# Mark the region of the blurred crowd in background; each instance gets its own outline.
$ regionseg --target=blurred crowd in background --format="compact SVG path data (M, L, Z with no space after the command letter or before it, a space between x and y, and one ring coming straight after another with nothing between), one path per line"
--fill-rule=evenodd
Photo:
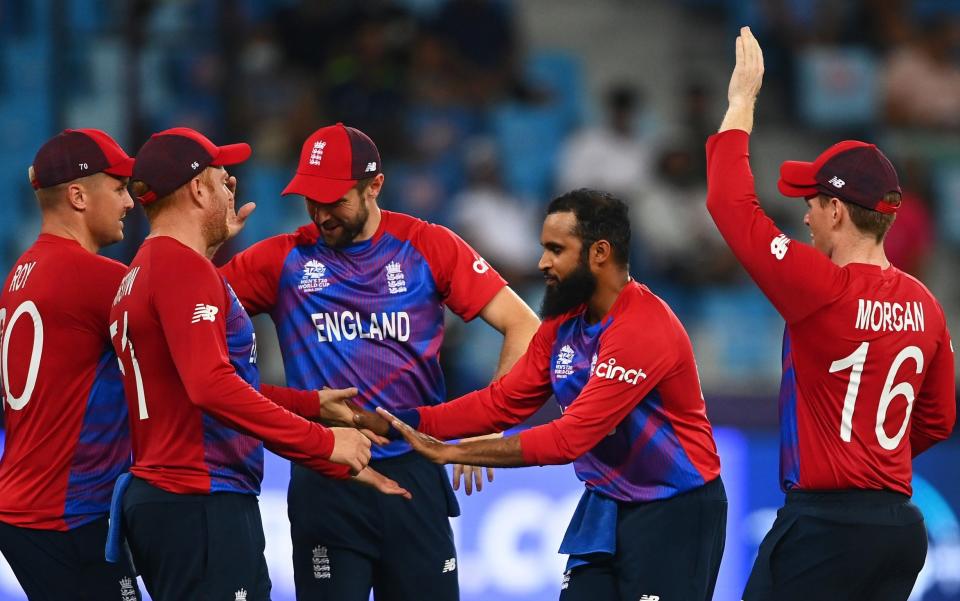
M254 159L238 168L239 200L259 203L245 231L219 257L308 221L301 200L278 195L293 172L303 139L320 126L340 121L363 130L378 143L386 176L381 206L450 226L482 253L535 308L542 290L538 238L543 208L556 193L583 186L612 191L629 203L633 216L631 272L673 306L693 338L713 419L721 422L773 424L782 323L721 241L704 207L706 185L704 143L722 119L737 27L751 25L765 52L766 74L751 151L762 204L788 232L804 241L803 204L780 199L775 187L778 165L785 159L811 160L826 146L847 137L877 142L898 167L906 199L886 244L891 262L927 283L944 305L955 332L960 330L960 292L954 274L960 248L960 3L953 0L380 0L165 0L0 0L0 182L5 196L0 218L0 262L6 270L36 235L39 220L25 171L41 142L65 127L99 127L113 134L132 155L152 132L179 125L193 126L219 143L249 141ZM485 325L450 321L444 356L451 395L482 386L490 379L500 338ZM126 241L105 253L129 261L147 230L139 207L129 218ZM268 380L282 378L276 354L263 353Z

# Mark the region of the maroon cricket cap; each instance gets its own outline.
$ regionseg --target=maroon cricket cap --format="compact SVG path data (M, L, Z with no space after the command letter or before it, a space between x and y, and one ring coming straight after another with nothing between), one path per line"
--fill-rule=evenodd
M128 156L115 140L103 131L95 129L67 129L52 138L41 146L33 161L33 177L31 184L34 189L46 188L98 173L102 172L119 177L131 177L134 165L134 159Z
M145 205L170 194L186 183L208 166L226 166L245 162L251 155L251 147L245 143L240 143L217 146L201 133L187 127L177 127L153 134L140 149L136 156L132 179L142 181L150 190L138 199Z
M826 150L813 162L787 161L781 165L778 187L784 196L809 198L821 193L883 213L891 214L897 211L899 204L884 202L883 198L889 192L901 192L895 169L889 160L875 145L855 140L848 140L837 143Z
M296 174L283 191L283 195L298 194L318 203L332 203L343 197L359 180L377 175L381 172L380 155L373 141L360 130L338 124L322 128L310 135L303 145Z

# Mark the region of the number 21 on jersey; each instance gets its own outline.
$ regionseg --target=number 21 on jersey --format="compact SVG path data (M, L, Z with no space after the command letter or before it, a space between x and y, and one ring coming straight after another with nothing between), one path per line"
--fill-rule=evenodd
M875 433L879 444L886 450L893 450L897 448L906 432L915 399L915 391L909 382L893 383L904 361L912 359L915 365L915 373L919 375L923 371L924 359L921 350L915 346L907 346L896 355L888 371L881 394L877 411ZM841 416L840 437L845 442L851 442L853 416L857 401L863 369L866 362L870 343L864 341L851 355L833 362L828 372L833 373L851 369ZM904 396L907 404L903 422L894 437L888 437L884 425L891 402L898 396Z
M124 310L123 317L123 327L120 342L120 352L125 351L129 347L130 361L134 375L137 397L139 419L144 420L149 418L146 403L143 383L139 363L136 357L132 341L128 336L128 314ZM119 325L117 320L110 324L110 333L111 339L115 338L119 331ZM119 368L122 374L126 375L122 355L118 353Z

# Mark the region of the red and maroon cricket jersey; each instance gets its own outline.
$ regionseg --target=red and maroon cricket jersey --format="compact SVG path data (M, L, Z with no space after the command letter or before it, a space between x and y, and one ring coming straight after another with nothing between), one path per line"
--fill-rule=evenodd
M781 448L781 485L784 490L884 489L911 494L911 458L951 434L956 415L954 355L942 307L922 283L897 268L853 263L840 267L815 248L788 238L763 212L757 200L748 160L749 135L738 129L711 136L707 144L709 188L707 206L726 242L786 321L782 358L783 374L780 395Z

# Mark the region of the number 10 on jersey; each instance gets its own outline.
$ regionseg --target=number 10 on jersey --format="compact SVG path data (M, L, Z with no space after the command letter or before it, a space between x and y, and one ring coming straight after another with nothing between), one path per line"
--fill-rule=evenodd
M123 317L123 326L120 344L120 352L124 351L129 347L130 361L134 375L137 395L138 409L139 419L144 420L149 418L145 398L144 388L139 363L136 357L132 341L128 336L128 314L124 310ZM118 321L114 321L110 326L110 334L112 340L118 333ZM122 357L118 352L119 368L122 374L126 375Z

